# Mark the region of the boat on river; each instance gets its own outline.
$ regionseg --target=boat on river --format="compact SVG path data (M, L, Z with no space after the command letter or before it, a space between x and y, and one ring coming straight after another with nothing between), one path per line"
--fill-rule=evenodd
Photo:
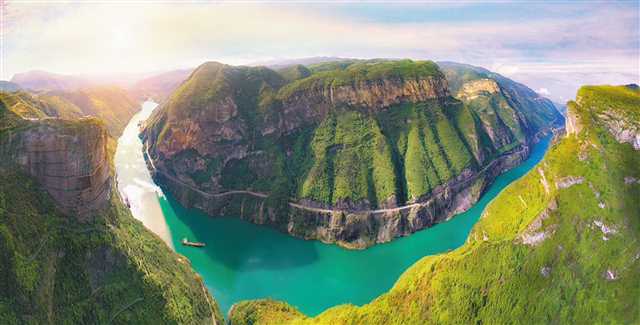
M186 246L199 247L205 247L205 243L199 242L193 242L189 241L185 238L183 238L182 241L182 245Z

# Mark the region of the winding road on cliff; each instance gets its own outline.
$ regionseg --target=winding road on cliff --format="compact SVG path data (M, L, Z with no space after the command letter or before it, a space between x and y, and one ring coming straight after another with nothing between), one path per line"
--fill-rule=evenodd
M206 197L213 198L218 198L233 195L243 194L263 198L267 198L270 194L245 190L235 190L217 193L211 193L203 191L175 177L157 169L148 151L148 148L145 144L145 155L153 172L157 173L170 180L188 188ZM289 206L297 209L319 213L331 214L336 213L361 214L377 214L397 212L423 206L428 204L429 200L421 202L418 202L398 207L372 210L344 210L326 209L308 206L292 202L288 202ZM468 182L477 179L477 177L484 173L503 157L520 154L528 149L526 147L514 152L505 154L493 160L486 166L473 175L474 176L464 182ZM435 190L431 192L429 199L436 195L440 194L446 186L438 186Z

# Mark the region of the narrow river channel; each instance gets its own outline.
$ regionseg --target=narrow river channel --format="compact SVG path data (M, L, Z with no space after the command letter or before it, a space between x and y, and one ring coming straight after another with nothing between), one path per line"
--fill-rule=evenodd
M541 160L549 145L550 137L546 137L535 146L529 159L519 166L498 177L479 202L466 212L458 215L448 221L406 237L361 251L348 250L314 241L299 240L266 227L254 225L234 218L211 218L197 211L185 209L153 182L144 160L141 141L138 137L138 123L145 120L157 106L154 102L144 102L140 112L133 117L119 140L115 160L119 190L130 202L133 215L178 252L188 257L196 271L200 274L225 314L233 303L243 300L269 297L286 301L309 315L315 315L327 308L343 303L364 304L391 288L402 272L422 257L447 251L461 246L486 206L502 189L526 173ZM180 244L182 238L207 243L205 248L186 247Z

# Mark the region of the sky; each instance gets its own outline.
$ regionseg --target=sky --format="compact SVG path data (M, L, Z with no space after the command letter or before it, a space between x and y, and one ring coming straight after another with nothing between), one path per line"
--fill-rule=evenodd
M33 70L43 70L64 74L91 75L115 75L123 73L138 73L195 67L206 61L218 61L230 64L239 64L318 56L369 58L405 58L460 62L481 66L524 83L541 94L559 102L573 98L578 87L583 84L616 84L640 82L640 1L570 1L414 2L302 2L146 1L139 0L81 1L0 0L2 14L0 79L7 80L17 73Z

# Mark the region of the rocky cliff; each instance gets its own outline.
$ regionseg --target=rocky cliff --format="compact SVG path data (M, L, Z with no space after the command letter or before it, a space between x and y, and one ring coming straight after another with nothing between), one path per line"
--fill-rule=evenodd
M112 179L110 141L104 123L94 118L68 120L50 117L38 108L46 107L45 102L33 106L21 100L18 106L13 95L0 92L0 229L0 324L107 324L177 323L186 324L221 324L222 318L217 305L198 276L194 274L187 260L171 251L159 238L146 230L142 224L134 219L119 197Z
M465 324L607 323L636 324L640 319L640 286L640 222L640 155L631 143L617 139L610 129L608 117L602 117L600 112L613 111L626 121L637 124L640 92L623 87L591 86L579 90L579 103L568 104L569 114L580 121L581 129L568 134L551 147L537 167L502 191L486 208L464 245L450 252L422 258L406 271L389 291L361 306L346 304L333 307L314 317L308 317L286 303L266 299L239 303L230 308L229 323L234 325L301 324Z
M107 142L108 136L103 124L94 118L87 118L74 121L68 121L56 119L46 119L28 122L20 130L6 134L0 141L0 152L3 158L2 166L17 165L41 184L65 214L84 219L107 204L111 191L112 183L107 156Z
M212 215L233 215L261 224L269 224L294 235L360 248L412 233L467 209L496 175L525 159L535 134L548 128L560 114L530 93L493 75L484 75L462 82L455 88L448 85L448 80L466 72L466 67L444 73L434 62L374 60L319 64L294 77L267 68L233 67L211 62L201 65L150 118L143 133L152 166L159 181L186 206L200 208Z
M630 84L623 87L585 87L581 88L577 95L575 102L571 102L568 104L574 106L574 112L578 106L590 106L599 121L604 124L606 128L614 137L618 142L631 144L636 150L640 150L640 111L635 111L621 110L611 103L612 100L621 98L626 100L630 104L640 108L640 103L634 95L638 93L638 86L634 84ZM579 120L575 113L568 113L571 124L570 128L574 133L579 133L581 128ZM602 89L607 90L607 96L603 96Z

